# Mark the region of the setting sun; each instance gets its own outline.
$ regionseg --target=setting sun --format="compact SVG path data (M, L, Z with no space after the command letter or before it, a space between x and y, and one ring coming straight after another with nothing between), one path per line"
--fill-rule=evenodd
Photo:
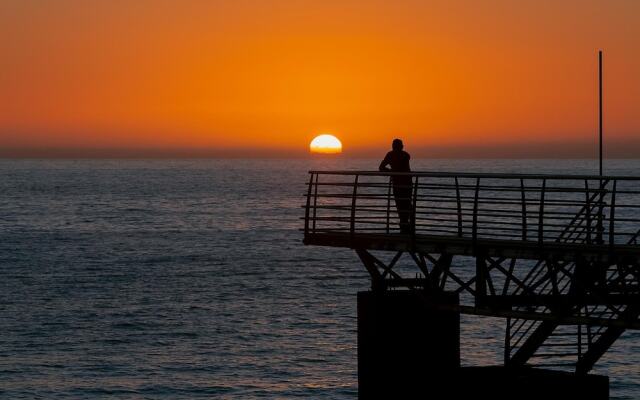
M323 134L316 137L311 141L310 146L310 151L313 153L334 154L341 153L342 149L342 145L339 139L332 135L327 134Z

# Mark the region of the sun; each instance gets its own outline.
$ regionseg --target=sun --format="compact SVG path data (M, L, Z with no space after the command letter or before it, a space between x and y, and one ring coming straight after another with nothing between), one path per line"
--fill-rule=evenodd
M332 135L327 134L323 134L316 137L311 141L310 146L310 152L314 153L331 154L336 154L342 152L342 144L339 139Z

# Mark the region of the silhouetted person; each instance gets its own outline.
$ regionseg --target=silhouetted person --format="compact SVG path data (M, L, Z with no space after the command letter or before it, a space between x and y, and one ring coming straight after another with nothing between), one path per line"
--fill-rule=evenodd
M400 229L402 233L411 233L411 228L412 202L411 198L412 194L412 178L409 176L392 176L393 193L400 221ZM403 150L403 142L399 139L394 139L392 143L392 151L388 152L379 167L379 171L402 172L410 172L410 155Z

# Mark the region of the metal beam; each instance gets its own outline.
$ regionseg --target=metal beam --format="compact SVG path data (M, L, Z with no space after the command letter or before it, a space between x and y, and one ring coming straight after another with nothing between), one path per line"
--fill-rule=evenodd
M609 326L600 336L597 340L590 345L588 350L579 359L576 366L576 373L586 374L592 369L595 364L606 352L621 335L625 332L625 327ZM619 319L622 321L637 321L640 316L640 303L637 302L630 305L623 311L622 315Z

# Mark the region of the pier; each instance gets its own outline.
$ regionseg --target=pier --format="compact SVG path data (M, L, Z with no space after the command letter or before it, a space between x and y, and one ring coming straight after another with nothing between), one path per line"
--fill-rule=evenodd
M415 398L438 398L437 391L472 396L484 394L507 399L517 391L518 398L561 398L569 394L608 399L608 378L588 373L626 329L640 329L640 178L623 176L421 172L401 173L358 171L310 171L305 205L304 244L353 249L371 278L371 290L358 294L358 347L359 393L361 399L374 398L376 394L403 392ZM503 366L460 368L459 314L504 318ZM410 202L410 229L401 230L394 192L399 182L407 182L402 191ZM447 378L425 383L425 376Z

